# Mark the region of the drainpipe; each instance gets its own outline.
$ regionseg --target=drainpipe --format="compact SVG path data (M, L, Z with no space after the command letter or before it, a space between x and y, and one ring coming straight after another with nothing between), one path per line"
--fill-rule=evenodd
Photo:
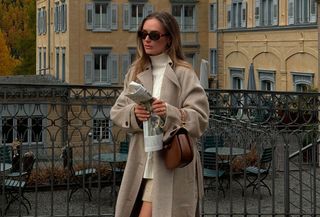
M219 63L218 59L219 53L218 55L219 47L219 0L217 2L217 24L216 39L216 45L217 53L216 51L217 55L216 62L216 67L215 65L216 69L215 69L216 71L216 89L219 89L218 71L219 67Z
M51 36L51 30L50 26L51 28L50 22L51 24L51 8L50 4L51 0L48 0L48 16L47 14L48 20L47 28L48 38L48 53L47 51L48 57L48 66L45 68L49 69L49 75L50 73L50 68L51 70L50 64L51 66L51 60L50 62L51 58L50 59L51 55L51 42L50 44ZM48 70L45 70L45 75L47 71Z

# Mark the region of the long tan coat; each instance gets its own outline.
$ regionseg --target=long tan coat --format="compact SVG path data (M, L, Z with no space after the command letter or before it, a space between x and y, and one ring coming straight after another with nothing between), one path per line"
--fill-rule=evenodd
M166 169L160 151L154 153L154 176L152 198L152 213L153 217L194 217L199 215L198 204L198 199L203 196L203 185L201 165L199 154L195 145L195 156L192 163L185 167L172 170ZM162 85L160 98L167 102L167 115L163 129L167 132L179 125L181 120L179 108L183 108L187 116L187 123L186 127L193 138L199 138L207 127L209 111L208 101L205 93L194 71L183 67L176 67L175 71L168 63L165 71ZM115 124L122 127L132 133L132 137L129 145L129 152L128 159L118 196L116 208L115 217L133 217L138 216L133 212L136 202L141 200L138 195L142 180L147 156L144 150L143 130L137 124L134 112L134 103L124 95L127 89L128 81L132 71L129 71L126 77L124 85L124 90L111 110L111 118ZM147 90L152 92L153 82L151 67L147 67L145 71L139 73L138 78Z

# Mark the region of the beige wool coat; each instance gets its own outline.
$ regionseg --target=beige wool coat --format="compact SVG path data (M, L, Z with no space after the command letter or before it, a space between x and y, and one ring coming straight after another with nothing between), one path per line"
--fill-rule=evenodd
M198 201L203 195L203 179L199 153L195 144L195 156L192 162L186 167L173 170L168 170L165 166L161 155L161 151L154 152L154 174L152 198L152 217L192 217L199 216ZM196 74L193 70L183 67L176 67L174 71L170 63L165 69L161 91L160 98L167 102L167 116L163 128L166 138L168 132L181 124L181 120L179 108L183 109L187 117L186 123L186 127L194 140L200 137L207 127L209 115L209 109L208 100ZM142 182L147 156L144 150L143 130L138 126L134 111L134 102L125 96L127 89L129 78L133 74L129 69L124 84L124 89L111 110L111 118L114 124L118 125L132 133L132 137L130 141L128 159L118 196L116 206L115 217L139 217L134 211L141 200L141 190L139 191ZM138 74L138 79L148 91L152 92L153 82L151 67L147 67L143 72Z

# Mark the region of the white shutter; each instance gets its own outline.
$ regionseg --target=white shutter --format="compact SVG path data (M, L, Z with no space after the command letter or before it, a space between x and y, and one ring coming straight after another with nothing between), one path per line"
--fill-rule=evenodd
M294 21L295 15L295 9L294 11L295 5L294 0L288 0L288 24L291 25L289 24L294 24L294 23L295 19Z
M143 17L145 17L153 12L153 5L152 4L148 4L148 3L144 5L143 12L143 14L144 12Z
M227 28L231 28L231 21L232 17L231 12L231 5L227 5Z
M85 84L92 84L93 78L93 55L91 54L86 54L85 57L84 72Z
M118 55L113 54L109 55L110 59L110 67L107 68L110 69L109 73L107 74L110 74L111 79L111 83L118 83L118 70L119 72L118 67L118 57L119 59Z
M126 73L127 73L130 62L130 58L129 54L124 54L122 57L122 82L124 81Z
M117 30L118 26L118 18L117 20L118 14L118 4L114 3L112 3L111 6L111 29L113 30Z
M241 10L241 27L246 27L247 13L247 9L246 11L247 6L247 2L245 1L243 1L241 7L242 5Z
M87 5L86 3L86 29L88 30L92 30L93 28L93 5L92 3L88 3Z
M273 5L272 5L273 7L271 9L271 13L272 25L278 25L278 16L279 12L278 5L278 0L273 0Z
M255 7L255 26L260 26L260 22L261 10L260 0L256 0Z
M310 22L312 23L317 22L317 2L314 0L310 0Z
M123 4L123 29L125 30L129 30L130 26L130 5L128 3L124 3L126 4Z

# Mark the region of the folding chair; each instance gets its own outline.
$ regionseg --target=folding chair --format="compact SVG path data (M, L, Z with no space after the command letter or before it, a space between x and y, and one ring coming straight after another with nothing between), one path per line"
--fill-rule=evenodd
M25 208L28 214L29 214L29 208L31 209L31 204L30 202L24 195L25 190L28 184L29 179L33 169L33 166L35 162L35 157L33 153L29 151L24 154L22 158L22 169L20 169L20 171L7 174L5 179L4 182L5 194L8 202L4 213L6 214L7 211L13 202L17 201L21 203ZM25 204L28 203L29 207Z
M203 158L203 169L204 167L203 174L204 178L209 182L208 185L205 185L205 191L212 189L214 190L216 188L223 193L223 196L225 196L225 192L222 183L225 172L224 170L220 169L220 164L219 166L218 160L215 153L203 152L205 153L200 152Z
M68 199L70 201L72 196L77 190L82 189L83 189L88 196L90 202L92 197L91 189L86 185L88 181L92 176L96 174L96 169L94 168L88 168L76 170L74 170L73 163L73 152L72 147L68 146L65 146L62 151L63 165L65 169L67 169L68 173L70 177L70 181L74 182L72 186L71 192ZM83 179L85 183L83 185Z
M264 181L267 177L270 171L271 166L273 157L273 148L265 148L259 161L257 166L251 166L246 168L245 167L246 177L249 183L246 188L253 187L252 194L254 193L254 190L260 187L265 187L269 191L270 197L271 195L271 191L269 187Z

